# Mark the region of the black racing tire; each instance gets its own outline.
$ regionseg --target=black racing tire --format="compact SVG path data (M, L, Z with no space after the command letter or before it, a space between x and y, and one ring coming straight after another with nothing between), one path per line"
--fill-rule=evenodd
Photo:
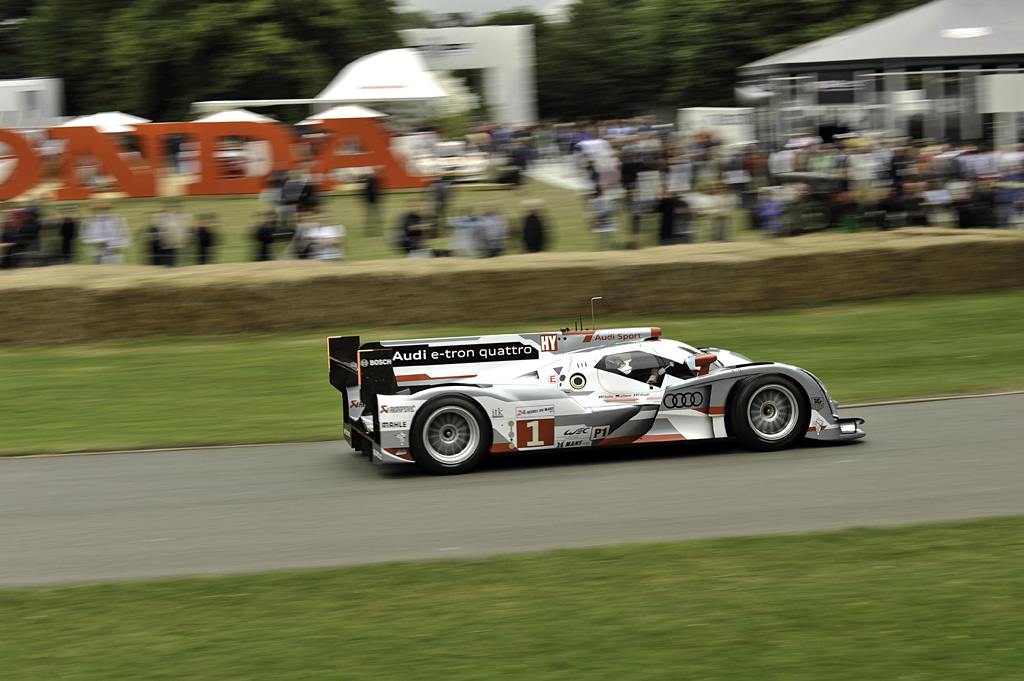
M415 462L429 472L440 475L462 474L471 471L483 460L490 448L492 439L491 425L485 414L475 401L455 395L435 398L418 410L411 426L411 453Z
M741 444L750 449L761 451L775 451L791 447L806 435L811 411L805 392L792 380L781 375L766 375L749 378L741 384L731 401L728 416L731 429Z

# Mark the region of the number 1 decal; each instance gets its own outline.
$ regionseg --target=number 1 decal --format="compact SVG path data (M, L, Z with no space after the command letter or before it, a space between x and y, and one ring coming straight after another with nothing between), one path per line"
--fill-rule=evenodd
M520 449L549 446L554 446L554 438L555 422L553 418L517 420L516 438Z

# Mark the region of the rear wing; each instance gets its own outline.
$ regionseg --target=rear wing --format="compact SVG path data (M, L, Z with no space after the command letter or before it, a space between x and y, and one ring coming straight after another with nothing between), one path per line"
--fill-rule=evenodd
M338 390L344 392L346 388L359 385L357 360L360 340L359 336L337 336L328 338L329 348L328 354L329 360L330 383Z
M360 348L360 336L329 337L329 378L331 385L342 393L344 402L344 423L364 433L366 429L360 419L364 414L373 415L372 431L376 432L379 428L377 402L377 394L394 394L398 392L397 381L392 367L395 351L389 348L371 347Z

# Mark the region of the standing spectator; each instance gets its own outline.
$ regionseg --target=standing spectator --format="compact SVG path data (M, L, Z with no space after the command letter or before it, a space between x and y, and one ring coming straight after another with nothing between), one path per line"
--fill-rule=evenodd
M64 263L71 263L74 258L74 243L78 235L78 222L75 216L75 207L72 205L65 205L62 209L62 215L58 227L58 232L61 240L60 247L60 260Z
M522 234L525 248L528 253L536 253L544 250L546 238L544 222L541 213L544 204L542 199L534 199L523 202L523 207L527 213L523 223Z
M407 213L403 216L398 232L398 245L407 255L420 249L421 243L426 236L427 224L422 216L422 212L415 203L410 202Z
M263 262L271 259L271 247L275 239L276 227L275 214L271 211L264 214L254 234L254 238L258 245L257 248L256 261Z
M305 232L307 258L315 260L338 260L344 257L344 242L346 235L346 228L341 223L333 224L329 223L323 214L310 216L313 218L307 225Z
M665 191L655 207L655 212L659 213L659 244L664 245L674 243L676 214L676 207L679 200L678 195L670 191Z
M299 210L301 206L308 202L307 191L308 183L303 178L286 175L278 195L277 204L278 219L281 224L287 224L291 218Z
M1004 229L1018 225L1021 206L1024 205L1024 177L1021 173L1018 165L1014 164L1008 166L999 180L996 184L995 199L995 211L996 227Z
M758 202L756 209L759 225L762 230L773 236L783 236L785 223L785 205L778 193L778 189L773 187L765 187L760 190Z
M16 259L15 266L21 267L28 266L37 266L42 263L41 244L41 223L38 217L38 208L27 208L15 212L14 218L17 229L16 244L13 255Z
M451 179L445 175L439 175L434 180L430 187L430 193L434 208L434 214L435 224L440 225L444 225L447 204L449 196L449 190L452 183Z
M84 222L80 238L81 242L94 247L98 264L115 264L123 262L123 252L130 244L130 236L125 220L111 211L113 205L104 202L92 205L94 216Z
M0 269L12 269L15 264L14 254L18 245L18 226L15 220L14 211L10 211L2 216L2 229L0 229Z
M484 240L486 257L496 257L503 252L508 229L506 216L497 211L496 206L490 205L481 217L482 225L482 235Z
M325 225L324 217L312 211L305 211L299 216L291 247L292 251L297 259L338 259L343 254L339 247L339 241L344 238L345 228L341 225Z
M657 203L656 210L660 215L659 244L666 245L681 243L689 243L691 239L691 232L692 210L684 195L666 191Z
M363 195L366 206L364 231L366 235L379 233L381 229L380 182L378 168L371 168L371 169L365 180Z
M612 236L616 230L614 223L615 204L605 193L599 185L589 202L592 219L592 232L597 235L597 244L598 250L604 250L610 247Z
M293 255L297 259L307 259L310 255L312 244L310 237L319 225L315 221L315 216L310 211L301 211L296 217L294 233L289 248Z
M474 257L478 250L482 251L482 240L479 236L480 226L480 218L476 216L474 207L468 206L463 209L461 215L448 221L450 251L455 255L463 257Z
M147 226L142 235L144 242L148 245L150 265L158 266L164 265L166 255L162 240L162 231L159 224L159 215L155 213L149 213L147 216Z
M216 235L215 228L216 216L212 214L204 214L199 217L199 222L194 231L194 239L196 244L197 254L197 264L203 265L209 263L212 256L211 250L216 244Z
M728 224L731 212L735 208L736 198L727 192L723 183L719 182L712 182L705 212L711 218L711 239L718 241L729 241Z
M177 264L178 254L185 243L191 230L192 216L180 210L180 201L168 201L165 205L165 210L157 216L164 251L162 263L173 268Z

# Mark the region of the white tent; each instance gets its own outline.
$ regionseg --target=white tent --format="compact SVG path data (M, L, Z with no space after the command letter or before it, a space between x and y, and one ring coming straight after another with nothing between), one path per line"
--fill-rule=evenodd
M420 101L444 97L445 93L438 85L423 59L416 50L405 48L378 52L361 58L347 65L317 97L320 101L333 102Z
M196 120L195 122L258 122L262 123L269 122L276 122L275 119L243 109L230 109L205 116Z
M150 120L121 112L104 112L78 117L64 123L59 127L94 127L105 133L130 133L134 131L134 126L151 122Z
M300 122L299 125L309 125L323 120L334 119L373 118L385 117L387 114L382 113L369 108L357 105L344 105L334 107L325 111L312 115Z

